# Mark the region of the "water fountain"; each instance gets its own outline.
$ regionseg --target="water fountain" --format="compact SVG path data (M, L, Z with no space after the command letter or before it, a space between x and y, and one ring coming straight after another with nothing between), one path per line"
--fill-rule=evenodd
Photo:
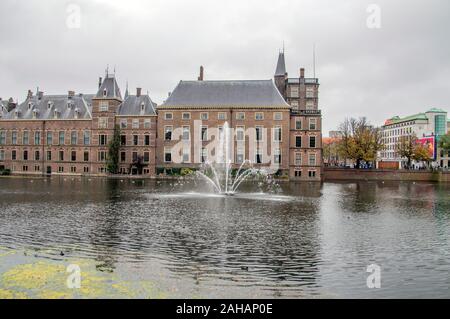
M200 170L196 172L196 175L203 179L209 184L213 186L215 192L222 195L230 196L234 195L244 181L251 177L260 176L264 177L267 180L269 174L266 170L254 168L250 160L244 160L234 176L233 172L231 155L232 157L232 142L231 131L228 122L225 122L223 128L218 133L218 139L219 141L216 150L216 156L215 161L206 161L202 166Z

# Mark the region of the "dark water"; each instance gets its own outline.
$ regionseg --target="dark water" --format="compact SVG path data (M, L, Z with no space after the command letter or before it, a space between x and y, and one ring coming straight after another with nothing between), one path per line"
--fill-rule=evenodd
M0 246L18 250L47 249L57 258L62 250L66 256L96 260L115 272L119 272L138 280L151 280L170 293L169 297L315 297L359 297L363 298L450 297L450 185L370 182L333 184L286 183L274 194L261 194L255 185L244 185L243 193L232 197L209 196L201 194L203 186L190 183L67 178L63 179L0 179ZM381 267L381 289L369 289L366 284L367 266L375 263Z

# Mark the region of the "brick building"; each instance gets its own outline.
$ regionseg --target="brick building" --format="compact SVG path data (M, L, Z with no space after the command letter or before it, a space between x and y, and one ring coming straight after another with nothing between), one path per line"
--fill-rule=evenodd
M120 127L121 148L119 153L119 170L121 174L134 174L152 176L163 173L170 168L197 168L204 162L214 160L225 126L232 135L232 162L236 168L247 160L252 162L255 166L273 168L277 174L296 180L320 180L322 173L321 126L321 114L318 108L318 79L305 78L303 68L298 78L289 78L285 69L284 53L280 53L274 80L224 81L203 81L203 67L197 81L180 81L168 99L159 107L138 88L135 95L130 95L127 89L123 98L114 74L106 74L104 79L100 78L96 94L77 94L73 91L60 95L46 95L39 91L34 95L30 90L25 101L17 105L9 101L0 101L0 169L9 169L16 174L36 174L107 175L108 145L114 134L115 127Z

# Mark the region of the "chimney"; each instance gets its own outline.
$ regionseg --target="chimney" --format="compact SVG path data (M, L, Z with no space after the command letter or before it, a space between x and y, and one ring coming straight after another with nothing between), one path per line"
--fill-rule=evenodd
M300 70L300 78L302 78L302 80L305 76L305 70L306 69L302 68Z
M102 77L99 77L99 85L98 83L99 90L102 84Z
M38 92L38 99L41 100L42 100L44 93L45 92L39 91Z
M136 88L136 96L139 97L141 96L141 93L142 89L140 88Z
M27 99L29 99L33 97L33 92L30 90L28 90L27 97Z
M69 90L68 93L68 97L71 98L75 96L75 91Z
M200 74L198 78L198 81L203 81L204 79L204 67L202 66L200 66Z

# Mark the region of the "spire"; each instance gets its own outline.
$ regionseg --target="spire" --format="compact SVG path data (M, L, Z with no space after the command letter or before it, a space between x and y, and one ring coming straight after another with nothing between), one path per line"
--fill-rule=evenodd
M275 76L285 76L286 72L285 60L284 53L284 49L283 47L283 51L279 53L279 55L276 69Z
M125 97L126 99L129 95L128 81L127 79L126 86Z

